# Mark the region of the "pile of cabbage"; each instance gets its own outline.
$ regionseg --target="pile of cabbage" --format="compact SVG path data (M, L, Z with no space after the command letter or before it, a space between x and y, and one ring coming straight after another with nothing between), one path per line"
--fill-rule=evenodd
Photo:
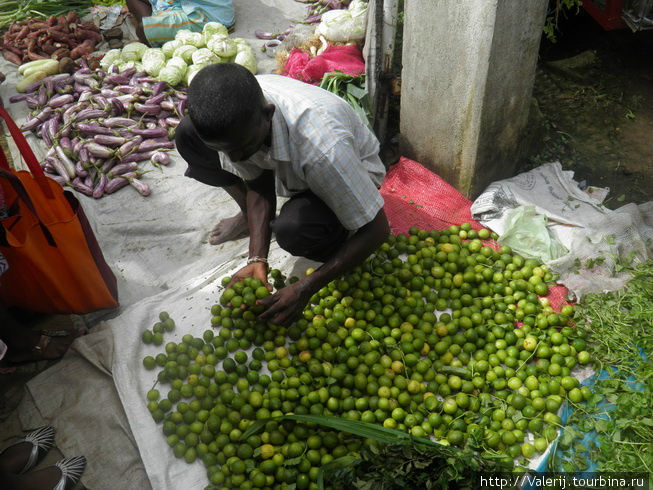
M100 63L104 71L111 71L115 65L120 71L133 66L138 71L145 71L150 76L174 86L181 84L189 85L195 74L202 68L210 64L224 62L234 62L243 66L256 75L257 65L253 48L242 38L230 38L226 27L216 21L205 24L201 33L188 30L179 30L174 39L163 44L161 48L150 48L139 42L129 43L121 49L111 49L105 54Z

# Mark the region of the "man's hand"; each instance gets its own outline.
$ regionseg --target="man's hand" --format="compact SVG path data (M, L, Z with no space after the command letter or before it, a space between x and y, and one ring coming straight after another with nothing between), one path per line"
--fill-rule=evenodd
M283 288L274 294L265 298L258 300L256 304L263 305L266 309L259 315L259 319L270 322L277 325L287 325L296 319L308 302L312 294L305 284L300 281L289 285Z
M267 264L259 262L257 262L245 266L235 273L231 280L226 287L231 287L234 283L242 281L247 277L251 277L259 279L268 290L272 291L272 286L268 283L267 276Z

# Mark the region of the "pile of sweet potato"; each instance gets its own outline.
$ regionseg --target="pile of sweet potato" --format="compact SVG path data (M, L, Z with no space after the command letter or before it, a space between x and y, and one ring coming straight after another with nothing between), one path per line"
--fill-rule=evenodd
M67 58L77 59L90 54L95 51L96 44L102 42L102 37L97 27L90 23L82 23L76 11L70 11L67 15L40 19L32 18L19 22L14 22L2 37L3 56L9 61L19 65L25 62L50 58L56 59Z

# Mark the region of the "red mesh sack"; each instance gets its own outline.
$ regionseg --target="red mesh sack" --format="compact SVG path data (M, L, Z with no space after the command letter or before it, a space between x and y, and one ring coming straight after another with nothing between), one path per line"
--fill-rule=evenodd
M362 75L365 71L365 65L361 50L356 45L346 45L344 46L328 46L323 53L314 57L307 53L297 48L292 49L284 66L283 75L308 83L315 84L319 84L323 78L325 73L339 71L354 76Z
M425 229L432 229L439 230L467 222L476 230L483 228L481 224L472 219L470 209L472 203L459 192L440 177L415 161L402 157L388 172L380 190L385 202L384 208L393 233L406 233L411 226L415 226Z

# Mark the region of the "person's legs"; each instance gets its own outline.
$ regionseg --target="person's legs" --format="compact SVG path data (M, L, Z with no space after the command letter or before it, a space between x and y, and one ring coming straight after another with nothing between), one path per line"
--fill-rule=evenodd
M295 256L301 256L314 260L324 262L334 255L347 239L349 235L349 231L343 227L335 214L324 202L311 192L305 192L291 198L283 205L278 217L271 224L271 228L280 247Z
M79 480L86 466L86 459L82 456L77 457L65 458L50 466L23 474L4 473L0 472L0 480L3 484L3 489L10 490L39 490L57 488L69 489L74 487Z
M145 35L142 21L143 17L148 17L152 15L152 5L146 0L126 0L126 4L130 13L133 15L136 21L136 33L140 41L145 44L149 45L148 41Z
M189 165L185 175L208 185L223 188L234 200L242 211L232 217L221 220L211 231L209 237L209 242L214 245L246 236L248 232L246 212L246 188L244 183L239 177L224 170L220 167L218 153L206 146L199 137L189 117L185 117L177 128L175 134L175 140L177 149L180 154Z

